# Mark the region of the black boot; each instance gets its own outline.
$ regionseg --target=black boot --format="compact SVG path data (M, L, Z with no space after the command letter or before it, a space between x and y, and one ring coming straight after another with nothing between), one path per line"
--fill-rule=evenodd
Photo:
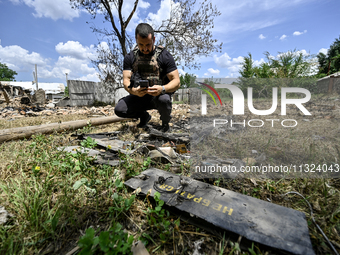
M151 119L151 117L148 113L148 112L145 111L140 118L140 123L138 124L137 125L138 128L145 128L147 124Z
M168 132L170 129L169 123L162 123L162 126L160 131L166 133L164 132Z

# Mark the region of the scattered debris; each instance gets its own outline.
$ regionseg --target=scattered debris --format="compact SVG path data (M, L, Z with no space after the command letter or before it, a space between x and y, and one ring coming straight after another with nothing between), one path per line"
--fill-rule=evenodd
M194 242L194 253L193 251L192 255L202 255L204 254L200 252L201 248L201 245L204 241L204 239L200 239L202 240L198 240Z
M146 249L144 245L141 241L137 241L136 244L135 242L131 248L132 253L133 251L133 255L149 255L149 253Z
M44 105L46 102L46 98L45 91L43 89L39 88L33 95L32 99L33 103L37 104L38 105Z
M181 162L188 159L186 154L187 152L185 144L176 145L173 141L178 142L186 141L188 134L168 134L155 131L151 134L158 134L155 136L148 134L140 134L135 141L123 141L118 139L119 130L115 132L101 133L100 134L76 135L79 140L87 139L87 137L91 137L97 144L98 148L104 149L105 153L99 153L101 157L97 157L96 163L103 164L108 164L114 166L124 162L119 159L119 153L126 155L141 155L145 157L149 157L153 160L166 164L170 163L172 166L175 173L178 170ZM176 153L177 147L182 150L180 154ZM143 139L139 138L143 137Z
M154 168L150 168L139 175L125 182L125 185L133 189L141 188L141 194L146 195L151 188L151 196L154 196L156 191L161 194L161 198L171 210L172 209L180 215L182 219L186 220L215 234L219 230L228 232L229 237L243 235L242 242L256 242L268 247L289 252L296 254L315 254L313 250L309 234L306 218L303 212L298 211L261 200L225 189L216 187L212 185L198 181L188 177L183 177Z
M264 162L266 160L266 156L265 153L262 153L261 155L255 158L256 162L260 164Z
M170 147L161 147L159 148L155 147L155 150L151 150L148 155L151 159L159 159L164 163L173 163L173 161L177 159L177 156L174 150Z
M23 99L24 97L27 103L27 98L29 102L31 101L30 92L32 92L28 89L25 89L19 86L7 85L6 82L0 82L0 105L1 103L1 94L2 94L4 98L7 105L16 101L20 100L21 96Z
M2 108L0 107L0 116L1 118L9 120L14 118L23 117L51 116L52 115L68 115L72 114L85 115L89 117L111 116L114 115L114 107L110 106L100 107L72 107L66 108L60 107L56 107L53 101L45 105L41 105L37 106L36 105L26 104L26 98L22 98L21 100L24 100L24 103L19 104L19 103L14 106L6 106Z
M12 215L7 212L3 206L0 206L0 225L4 224L5 223L9 220L10 217L14 217Z
M79 151L82 153L86 153L87 155L91 157L92 156L96 156L101 154L101 152L97 150L90 149L79 146L69 146L67 147L62 147L56 148L61 151L65 151L69 152L73 154L76 154L78 150Z

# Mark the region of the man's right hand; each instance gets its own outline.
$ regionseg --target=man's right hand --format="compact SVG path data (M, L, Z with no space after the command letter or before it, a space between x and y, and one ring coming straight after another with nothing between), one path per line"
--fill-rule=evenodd
M147 93L147 88L143 88L145 87L141 88L139 85L137 88L134 87L130 89L131 92L130 93L137 96L142 97L146 95Z

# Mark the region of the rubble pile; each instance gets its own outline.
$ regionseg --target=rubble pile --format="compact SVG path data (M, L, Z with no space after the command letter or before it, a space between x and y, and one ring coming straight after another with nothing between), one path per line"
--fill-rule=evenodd
M26 117L45 116L58 115L86 115L87 117L91 117L110 116L114 115L114 106L109 105L96 107L92 106L59 107L52 101L46 101L45 104L32 104L30 100L25 97L16 97L12 98L10 103L8 103L4 100L0 101L0 118L7 119L14 119ZM174 103L172 116L175 121L179 119L185 119L187 115L189 109L189 105L175 105ZM182 123L177 123L177 128L183 128ZM151 110L150 113L153 114L157 113L157 110ZM26 103L26 99L28 100Z
M11 107L7 106L2 108L0 104L0 117L6 119L13 119L25 117L45 116L58 115L67 115L72 114L87 115L88 117L105 116L110 116L114 114L114 107L109 105L104 107L69 107L67 108L55 107L53 103L48 104L43 106L34 106L22 105L18 107Z

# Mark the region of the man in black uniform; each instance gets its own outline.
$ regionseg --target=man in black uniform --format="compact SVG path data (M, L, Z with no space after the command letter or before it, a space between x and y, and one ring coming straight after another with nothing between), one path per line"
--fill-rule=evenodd
M139 118L140 122L136 127L144 128L151 118L147 110L153 109L157 109L160 114L160 118L162 122L162 131L165 132L169 130L169 122L171 118L172 103L171 102L171 94L177 90L180 86L179 74L174 59L170 53L161 46L154 46L155 38L153 29L149 24L141 23L136 28L135 34L137 45L135 49L125 56L123 70L123 82L125 90L131 94L119 100L115 108L116 115L120 117L133 118ZM141 80L148 80L148 87L143 87L137 83L134 87L130 80L132 75L138 73Z

